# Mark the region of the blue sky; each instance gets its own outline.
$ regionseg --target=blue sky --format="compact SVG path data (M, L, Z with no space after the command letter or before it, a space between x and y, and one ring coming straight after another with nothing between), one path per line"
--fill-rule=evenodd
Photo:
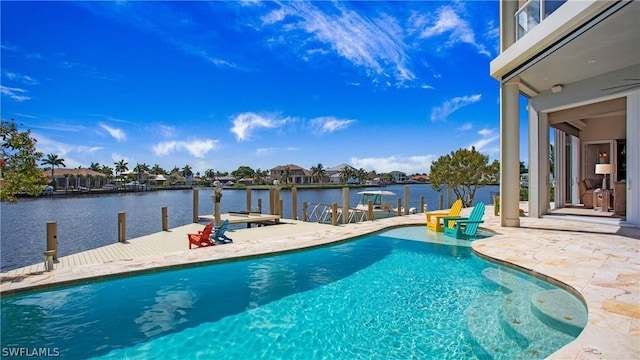
M123 159L133 168L137 163L171 168L189 165L196 171L232 171L243 165L262 170L292 163L307 168L321 163L325 168L343 164L380 172L428 173L431 162L452 151L473 146L492 159L499 158L499 83L489 76L489 63L498 53L499 5L497 1L303 2L214 1L210 2L1 2L2 120L14 119L31 130L43 154L53 153L64 159L67 167L89 166L93 161L110 166Z

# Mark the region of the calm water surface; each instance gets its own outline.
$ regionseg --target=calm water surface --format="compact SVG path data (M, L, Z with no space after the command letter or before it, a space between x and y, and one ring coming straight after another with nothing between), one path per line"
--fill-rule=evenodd
M192 223L193 193L190 189L136 193L91 195L80 197L57 196L52 198L20 199L17 204L11 205L4 203L0 205L0 224L1 246L0 271L5 271L37 263L42 261L42 254L46 249L46 227L48 222L57 222L58 230L58 255L65 256L117 242L117 220L119 212L125 212L127 225L126 235L130 239L162 231L161 209L166 206L168 210L169 227L172 228ZM304 200L309 203L342 203L342 189L298 189L298 217ZM439 208L439 194L428 185L409 185L410 193L410 207L419 207L420 197L424 196L425 202L431 210ZM221 205L221 212L246 210L246 190L224 190ZM199 214L213 214L212 189L199 189ZM268 190L252 190L252 208L257 208L258 199L262 199L263 213L268 212L269 196ZM491 203L491 192L498 192L498 186L491 186L478 189L474 202ZM291 192L282 190L281 197L283 202L285 218L291 218ZM396 193L397 197L385 199L396 204L397 198L404 196L404 186L398 185L384 188ZM350 189L350 205L355 206L361 197L357 194L362 188Z

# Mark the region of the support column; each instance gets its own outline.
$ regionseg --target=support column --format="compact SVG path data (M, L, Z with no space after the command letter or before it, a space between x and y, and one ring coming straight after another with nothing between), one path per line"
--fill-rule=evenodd
M627 114L626 118L627 126L626 159L627 168L626 187L626 221L636 225L640 225L640 161L636 160L640 157L640 142L637 140L640 139L640 91L637 91L627 96Z
M565 206L567 195L567 183L568 185L566 166L566 148L565 133L557 129L554 129L554 144L555 148L554 169L556 189L555 188L554 207L557 209Z
M501 119L500 124L501 128L500 145L501 149L500 158L501 171L500 172L500 216L501 226L508 227L520 227L519 210L519 169L520 165L519 156L519 92L518 83L516 81L501 84Z
M529 197L528 201L529 205L529 216L539 218L543 215L549 213L550 174L549 149L550 144L549 139L549 134L548 115L545 113L539 113L530 105L528 105L529 135L529 189L528 193Z

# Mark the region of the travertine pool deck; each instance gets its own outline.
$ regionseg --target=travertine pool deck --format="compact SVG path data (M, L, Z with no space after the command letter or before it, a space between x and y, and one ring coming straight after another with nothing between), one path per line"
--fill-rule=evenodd
M640 359L640 229L600 223L551 218L521 218L521 228L504 228L499 226L499 218L493 215L493 208L488 205L483 227L496 232L496 236L472 242L472 247L479 255L512 265L570 287L582 297L589 310L588 324L578 338L549 357L553 359ZM227 233L235 241L230 244L188 250L186 234L203 228L201 224L192 224L82 253L60 258L53 272L44 272L43 263L1 274L0 292L5 295L26 290L82 281L162 268L253 256L320 245L351 238L400 225L424 225L424 214L417 214L348 225L333 226L282 219L281 225L236 230Z

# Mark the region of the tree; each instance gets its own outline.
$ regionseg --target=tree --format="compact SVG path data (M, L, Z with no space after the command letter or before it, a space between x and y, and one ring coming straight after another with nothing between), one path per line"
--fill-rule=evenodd
M314 180L319 183L322 183L323 180L326 175L326 171L321 163L318 163L317 166L312 166L310 170L311 170L311 175Z
M254 181L255 179L255 184L264 184L268 175L268 170L261 170L259 167L255 172Z
M281 177L280 181L284 183L285 185L289 184L291 175L291 170L289 166L286 166L283 171Z
M163 175L165 174L165 170L158 164L154 164L154 166L150 170L152 174L157 175Z
M136 174L136 178L139 182L141 179L141 175L150 170L149 166L145 163L139 164L141 163L137 163L134 169L134 171Z
M354 175L354 173L351 167L345 165L340 171L339 174L342 183L347 183L349 179L351 179Z
M212 182L214 179L215 181L215 173L214 169L206 169L204 173L205 179L210 182Z
M114 163L115 167L115 171L120 174L120 178L122 179L123 177L124 171L125 173L128 169L128 163L123 159L118 162Z
M250 178L254 177L255 173L255 172L251 167L247 166L241 166L236 170L231 172L232 176L239 180L240 179L246 178Z
M520 174L524 174L528 173L528 170L524 162L522 161L520 161L520 168L519 172Z
M472 205L474 196L477 189L489 185L497 183L499 172L499 163L496 159L492 164L488 164L489 158L477 151L473 146L471 150L465 149L460 149L448 155L442 156L432 163L430 170L430 177L431 187L435 190L440 192L446 189L452 189L456 195L457 199L461 199L467 208Z
M193 176L192 167L189 165L185 165L182 169L182 176L186 179L188 184L191 185L193 185L193 181L192 174Z
M24 192L30 195L36 196L41 194L48 180L45 174L37 165L38 161L42 158L43 154L37 151L35 145L37 140L31 137L30 130L24 131L19 131L13 119L9 122L5 121L1 121L0 126L0 135L1 139L0 150L0 201L6 201L14 204L17 200L16 195Z
M64 159L60 158L58 158L58 155L54 154L48 154L46 159L43 160L41 164L44 165L51 165L51 179L53 182L54 178L54 169L55 167L66 166L64 163Z
M113 168L110 167L106 165L102 165L99 171L105 175L106 175L109 180L113 177Z
M361 168L357 170L355 175L359 182L361 184L365 183L368 178L368 172L363 168Z

